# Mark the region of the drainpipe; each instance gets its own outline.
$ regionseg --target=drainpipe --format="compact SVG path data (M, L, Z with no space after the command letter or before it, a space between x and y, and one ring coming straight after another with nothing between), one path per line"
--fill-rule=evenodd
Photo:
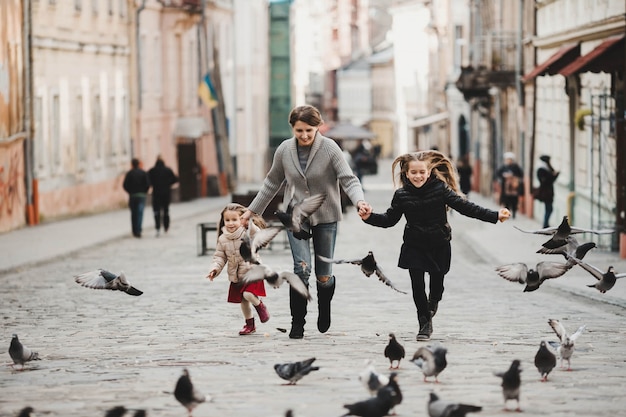
M138 92L137 96L138 104L138 110L142 110L142 57L141 53L142 49L140 46L140 13L145 9L146 1L148 0L142 0L141 6L137 8L136 12L135 25L136 32L135 35L136 52L137 60L137 86Z
M578 89L579 80L577 75L566 77L566 91L568 96L569 130L569 166L570 176L568 186L569 193L567 199L567 211L570 224L575 224L576 222L574 209L576 200L575 196L575 143L576 127L574 123L576 108L576 100Z
M32 78L32 0L25 0L23 4L22 17L23 15L23 34L24 44L23 48L24 58L24 83L23 100L24 108L23 123L26 136L24 143L25 184L26 194L26 220L28 225L35 225L39 223L38 190L38 184L34 174L34 144L32 116L32 99L33 95Z

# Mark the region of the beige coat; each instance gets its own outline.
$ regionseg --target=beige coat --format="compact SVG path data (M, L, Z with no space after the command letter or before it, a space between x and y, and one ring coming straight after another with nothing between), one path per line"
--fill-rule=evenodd
M239 251L242 242L241 239L246 231L245 227L241 227L231 234L223 228L223 233L219 236L215 251L209 271L216 270L215 276L219 275L226 264L228 264L227 268L227 272L229 280L234 283L238 283L241 279L250 269L252 265L248 262L244 260ZM259 229L252 223L251 235L254 236ZM257 259L260 260L257 253Z

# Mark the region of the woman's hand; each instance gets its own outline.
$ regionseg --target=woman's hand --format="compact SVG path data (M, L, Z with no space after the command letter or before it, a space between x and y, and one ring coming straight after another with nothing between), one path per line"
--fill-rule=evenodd
M511 217L511 212L506 208L501 208L499 211L498 216L498 220L501 222L503 222L507 220Z
M372 209L369 203L365 201L361 200L361 201L357 202L357 205L358 213L362 220L366 220L370 215L372 213Z
M245 211L241 217L241 223L243 227L247 229L248 225L248 222L253 213L249 209Z

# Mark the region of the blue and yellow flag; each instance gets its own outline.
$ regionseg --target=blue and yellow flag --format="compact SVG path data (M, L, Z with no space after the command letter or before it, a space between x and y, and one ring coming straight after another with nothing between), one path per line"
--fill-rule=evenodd
M216 92L210 78L210 74L208 72L203 78L198 88L198 95L209 109L215 108L218 104L218 100Z

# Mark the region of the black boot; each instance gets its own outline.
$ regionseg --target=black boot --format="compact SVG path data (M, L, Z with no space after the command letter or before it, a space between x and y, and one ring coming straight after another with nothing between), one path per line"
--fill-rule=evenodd
M331 303L335 290L335 277L331 276L327 282L323 283L317 281L318 307L318 318L317 325L318 329L321 333L325 333L329 329L331 322Z
M434 317L437 311L438 307L438 302L440 301L437 301L429 299L428 303L428 307L431 315L431 318Z
M298 292L290 288L290 307L292 319L291 329L289 334L289 338L294 339L302 339L304 334L305 317L307 313L307 307L308 301Z
M430 337L433 331L432 323L432 319L430 316L430 312L426 315L418 317L419 325L420 326L419 331L416 337L416 341L426 341L430 340Z

